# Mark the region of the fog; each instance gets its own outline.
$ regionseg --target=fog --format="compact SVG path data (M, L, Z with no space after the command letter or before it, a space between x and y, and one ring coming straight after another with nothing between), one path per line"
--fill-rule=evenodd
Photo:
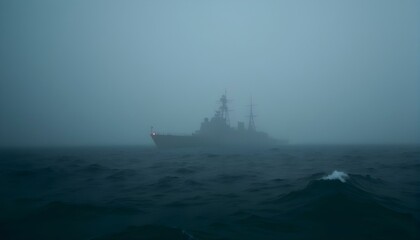
M68 1L46 0L29 1L1 0L0 8L0 146L102 145L123 144L152 144L149 134L151 125L160 133L189 134L198 129L203 118L212 116L217 107L217 100L226 91L230 100L231 122L246 121L251 97L255 105L257 130L264 131L276 138L287 138L291 143L338 144L383 144L420 143L420 1L357 0L353 1L319 0L280 1L276 0L234 1L225 0L133 1Z

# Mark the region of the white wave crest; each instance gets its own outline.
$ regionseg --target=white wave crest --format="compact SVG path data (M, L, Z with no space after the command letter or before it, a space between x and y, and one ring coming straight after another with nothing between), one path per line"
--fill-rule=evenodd
M334 170L332 173L326 176L322 177L322 180L338 180L344 183L349 177L345 172L341 172L341 171Z

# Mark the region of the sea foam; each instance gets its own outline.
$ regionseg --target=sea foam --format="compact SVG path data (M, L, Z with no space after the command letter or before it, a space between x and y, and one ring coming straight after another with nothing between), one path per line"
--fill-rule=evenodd
M332 173L326 176L322 177L322 180L338 180L344 183L345 181L346 183L346 179L349 178L348 174L347 174L344 172L339 171L335 170Z

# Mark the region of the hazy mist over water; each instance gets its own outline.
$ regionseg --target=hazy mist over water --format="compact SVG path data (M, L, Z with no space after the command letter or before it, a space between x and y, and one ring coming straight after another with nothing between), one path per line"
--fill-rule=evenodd
M266 0L258 1L240 0L141 0L125 1L97 0L85 1L40 0L35 1L1 0L0 5L0 236L1 240L76 239L104 240L119 239L246 240L265 239L420 239L420 52L420 1L357 0L351 1L323 0ZM199 134L187 137L159 135L161 133L190 134L196 131L205 117L212 117L218 106L218 99L226 91L229 101L231 125L247 120L251 96L255 105L256 129L278 139L288 139L291 144L271 145L274 141L263 133L241 129L234 131L226 127L224 111L204 126ZM151 136L159 147L189 146L193 148L167 149L155 148L149 135L151 125L157 133Z
M217 100L226 89L230 101L232 123L245 120L251 95L256 105L256 127L276 138L288 138L291 143L323 143L334 144L357 143L389 144L398 143L420 143L420 1L203 1L31 1L1 0L0 5L0 146L135 144L153 144L148 134L152 125L158 131L170 133L191 133L198 129L203 118L212 116L217 106Z

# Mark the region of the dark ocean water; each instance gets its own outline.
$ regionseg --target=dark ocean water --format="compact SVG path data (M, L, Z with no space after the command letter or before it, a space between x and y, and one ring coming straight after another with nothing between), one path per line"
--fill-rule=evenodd
M4 149L0 150L0 239L93 239L97 240L116 239L207 239L420 239L420 146L283 146L278 148L254 150L214 150L210 149L159 151L151 147L120 147Z

